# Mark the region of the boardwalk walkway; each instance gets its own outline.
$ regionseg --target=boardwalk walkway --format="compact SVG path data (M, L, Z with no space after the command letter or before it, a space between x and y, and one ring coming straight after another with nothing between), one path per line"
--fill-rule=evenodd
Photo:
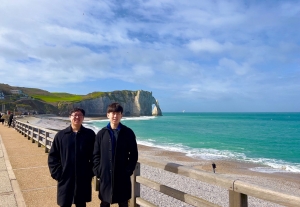
M30 207L53 207L58 206L56 203L56 181L51 178L47 164L48 155L42 147L38 147L37 144L32 142L12 128L7 128L9 127L0 124L0 203L0 207L21 207L25 206ZM87 203L87 207L98 207L100 204L96 191L93 190L92 201L93 202ZM116 204L111 206L117 206Z

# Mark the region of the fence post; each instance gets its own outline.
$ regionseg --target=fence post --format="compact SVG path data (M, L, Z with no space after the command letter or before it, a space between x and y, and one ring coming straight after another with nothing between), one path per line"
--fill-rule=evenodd
M23 123L21 126L21 134L25 136L23 137L26 137L25 132L25 125Z
M25 136L23 137L26 137L26 125L24 123L22 126L22 132L24 133L21 133Z
M244 194L240 193L230 190L229 191L229 207L248 207L248 196Z
M40 129L38 127L38 131L36 136L38 141L38 147L41 147L40 138Z
M130 202L130 207L135 207L137 206L136 201L136 197L140 197L140 184L136 182L136 176L140 176L140 164L139 161L136 165L135 169L132 176L131 175L131 180L132 190Z
M30 140L29 131L29 125L27 125L27 131L26 132L28 140Z
M35 143L34 136L34 127L31 127L31 133L32 143Z
M19 121L15 120L15 127L16 131L18 131L19 133L18 126L18 122Z
M20 125L20 132L23 136L23 126L21 122Z
M47 147L47 139L49 136L49 132L46 131L45 134L45 153L48 153L49 151Z

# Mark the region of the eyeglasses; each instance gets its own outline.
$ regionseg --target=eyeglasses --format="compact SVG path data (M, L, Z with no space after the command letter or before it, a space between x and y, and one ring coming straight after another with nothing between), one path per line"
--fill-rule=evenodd
M75 115L71 115L71 116L77 118L75 117L79 118L82 118L83 116L84 115L73 114Z
M119 112L108 112L111 113L113 115L121 115L123 113Z

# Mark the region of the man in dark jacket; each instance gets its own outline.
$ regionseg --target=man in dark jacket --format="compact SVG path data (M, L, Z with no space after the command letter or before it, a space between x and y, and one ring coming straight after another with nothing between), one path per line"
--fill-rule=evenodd
M93 165L92 161L94 144L95 138L95 134L93 130L83 127L82 123L84 119L85 111L80 108L74 108L70 113L71 125L65 129L58 132L54 138L48 159L48 164L52 178L58 181L57 194L57 202L59 206L66 207L70 207L74 203L78 207L85 207L87 202L91 202L91 182L93 175Z
M8 121L8 127L10 127L12 123L13 119L13 114L12 112L9 116Z
M107 107L107 116L110 121L107 126L101 129L96 136L93 156L94 170L94 174L100 179L99 194L99 198L101 201L100 207L109 207L113 203L117 203L121 207L128 207L128 201L131 197L131 184L130 177L133 173L138 159L138 152L135 134L131 129L120 123L122 117L123 109L121 105L117 103L113 103Z

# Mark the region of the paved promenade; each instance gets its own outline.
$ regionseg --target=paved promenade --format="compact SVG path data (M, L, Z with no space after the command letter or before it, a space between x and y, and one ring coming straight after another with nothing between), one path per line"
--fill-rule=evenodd
M0 186L0 206L3 207L10 207L25 206L25 204L17 181L16 180L12 167L9 161L7 153L3 144L1 134L0 135Z
M44 152L44 147L37 147L37 143L33 143L14 129L0 124L0 201L0 207L25 207L23 206L32 207L53 207L58 206L56 203L56 188L57 182L51 178L47 164L48 154ZM93 202L87 203L87 207L97 207L101 204L98 198L98 192L93 190L92 201ZM117 206L116 204L111 206Z

